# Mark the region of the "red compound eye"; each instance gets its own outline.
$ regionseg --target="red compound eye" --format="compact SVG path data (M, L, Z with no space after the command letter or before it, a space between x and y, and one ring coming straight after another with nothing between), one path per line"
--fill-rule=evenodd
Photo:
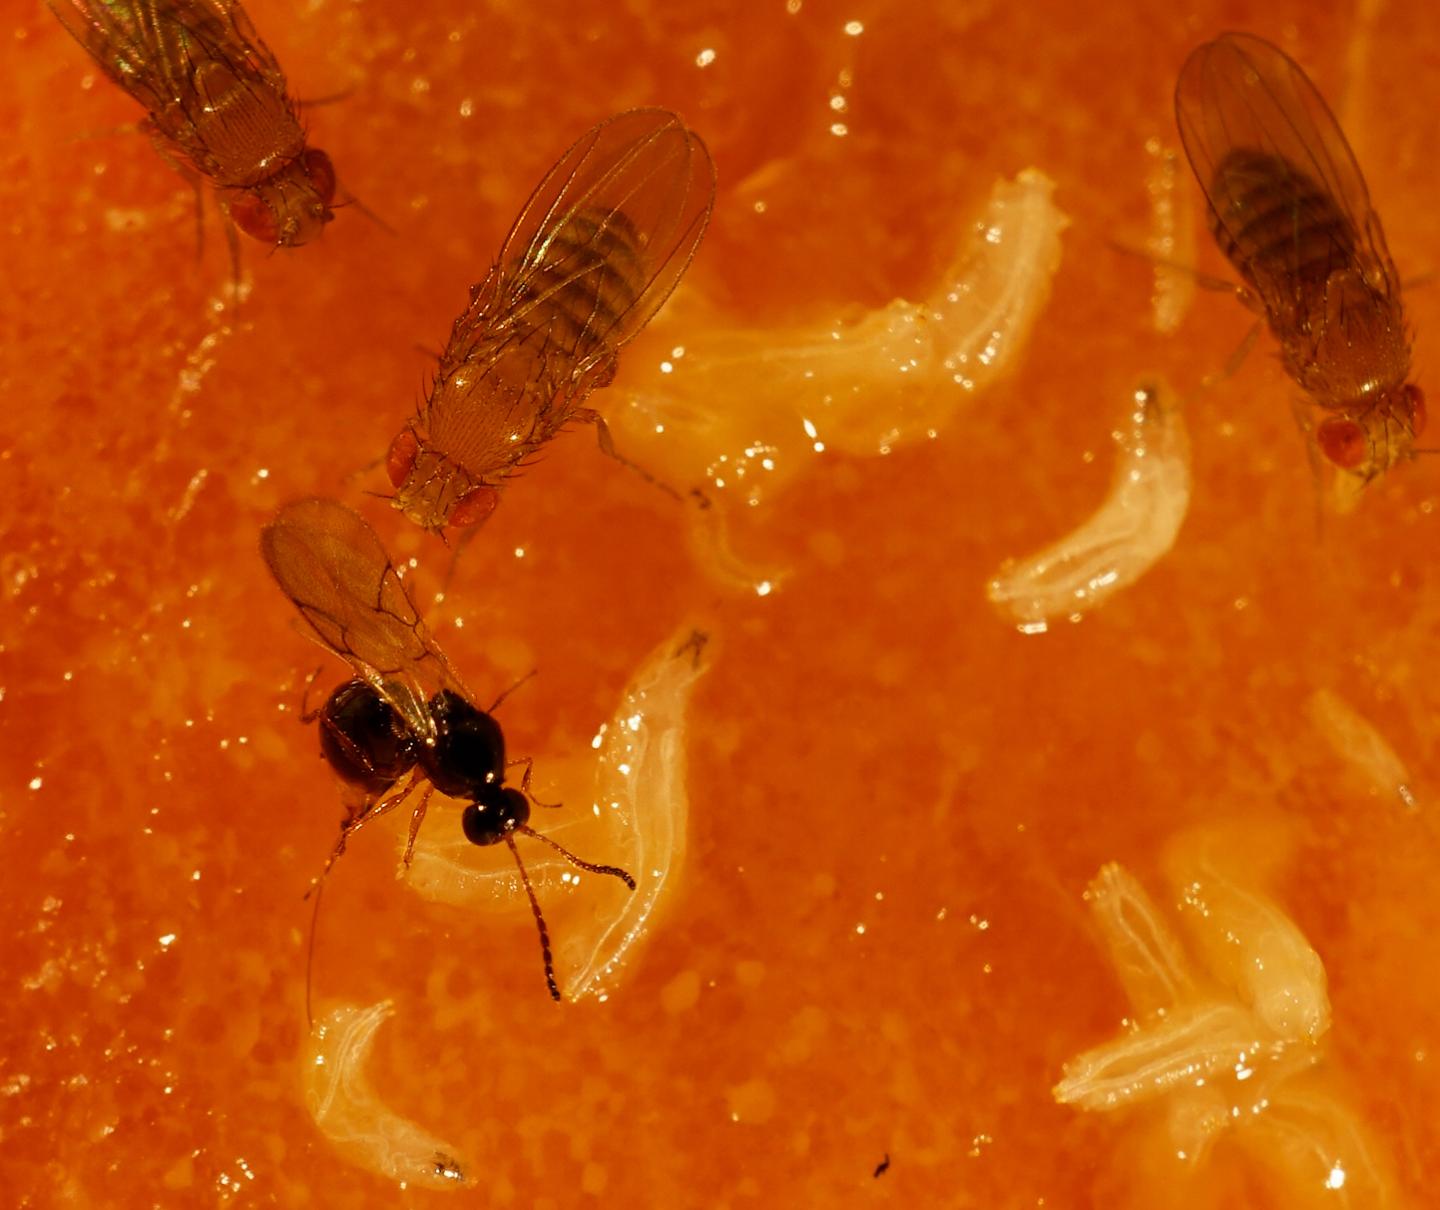
M1410 410L1410 424L1412 435L1417 437L1421 435L1425 429L1428 417L1423 390L1413 384L1406 384L1404 390Z
M407 428L402 430L394 439L387 454L386 463L387 474L393 486L399 489L410 475L418 450L418 441L413 431Z
M461 498L451 511L447 519L447 524L456 527L467 527L485 520L494 510L498 503L500 493L493 487L485 486L473 490Z
M274 245L279 242L279 228L274 214L261 196L253 192L242 194L229 203L229 215L236 227L249 236L263 243Z
M320 199L328 206L333 199L336 187L336 177L330 157L323 150L307 149L303 154L303 167Z
M1354 470L1361 466L1368 454L1368 444L1358 422L1345 418L1329 418L1320 424L1317 434L1317 441L1324 456L1333 464L1341 469Z

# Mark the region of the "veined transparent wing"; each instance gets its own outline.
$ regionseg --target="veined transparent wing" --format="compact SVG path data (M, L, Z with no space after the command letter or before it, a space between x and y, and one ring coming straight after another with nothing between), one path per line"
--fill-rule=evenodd
M1274 212L1283 213L1287 188L1298 209L1315 205L1316 190L1343 220L1334 230L1333 266L1356 269L1376 293L1388 297L1399 293L1397 275L1357 161L1333 113L1299 65L1267 41L1244 33L1227 33L1193 50L1182 69L1175 92L1176 119L1185 149L1213 213L1233 244L1243 247L1256 237L1245 225L1259 216L1235 212L1223 195L1226 166L1236 164L1236 153L1255 152L1281 160L1296 171L1283 177L1271 171L1267 178ZM1297 280L1262 280L1254 283L1269 311L1295 301L1294 292L1307 284Z
M708 225L715 194L715 169L703 141L674 114L664 109L636 109L613 116L589 130L559 160L533 192L505 240L498 261L498 270L486 291L493 335L501 336L509 324L524 329L527 316L562 296L575 297L577 284L607 263L633 285L621 307L595 306L571 341L579 356L575 373L582 374L597 357L614 353L640 331L670 295L692 259ZM640 264L617 267L613 260L638 250Z
M433 736L434 728L426 702L437 690L448 687L468 699L468 694L430 635L404 585L373 530L356 513L332 500L314 497L287 505L261 531L261 552L273 576L325 647L343 658L399 711L418 737Z
M285 99L285 78L276 60L260 38L238 0L46 0L54 14L112 80L146 108L155 127L184 151L201 171L214 177L219 167L200 133L205 106L211 101L203 67L223 67L222 78Z

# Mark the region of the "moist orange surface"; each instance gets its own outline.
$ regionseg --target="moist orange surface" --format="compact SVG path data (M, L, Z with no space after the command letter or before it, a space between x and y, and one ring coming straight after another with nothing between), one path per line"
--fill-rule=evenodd
M0 1201L7 1205L387 1205L453 1198L507 1206L1252 1206L1309 1204L1235 1137L1188 1165L1167 1145L1164 1103L1086 1114L1051 1097L1066 1060L1119 1034L1129 1008L1081 896L1100 866L1119 860L1163 902L1162 852L1195 826L1222 826L1324 963L1333 1013L1319 1078L1354 1114L1395 1203L1428 1205L1440 1163L1436 872L1440 462L1421 456L1370 487L1353 515L1325 515L1271 339L1208 392L1250 322L1232 297L1202 291L1174 336L1151 326L1152 266L1110 246L1142 244L1151 221L1149 140L1176 147L1170 93L1187 50L1225 28L1252 27L1299 59L1341 115L1407 281L1440 265L1433 183L1433 8L1415 0L1339 14L1296 3L1066 6L770 0L763 4L308 4L255 0L248 10L304 100L311 143L331 153L341 184L391 229L346 206L314 246L272 254L246 241L249 292L237 308L212 201L197 258L191 192L130 126L139 114L38 3L14 7L0 33L0 241L0 486ZM1051 296L1011 374L959 403L933 439L869 458L821 453L743 527L744 557L787 573L764 597L713 577L691 554L688 511L599 453L588 427L557 438L461 556L435 633L482 702L538 667L501 714L512 751L544 762L584 751L648 651L688 620L712 634L714 661L690 707L688 850L676 890L638 960L605 1003L551 1004L526 915L495 920L419 900L394 879L394 837L359 836L329 884L314 973L317 1004L395 1002L367 1068L379 1095L467 1156L467 1190L402 1193L333 1152L301 1100L308 887L336 835L340 796L298 711L305 680L323 659L328 688L345 670L302 638L257 555L257 530L284 500L335 494L366 514L428 605L451 556L369 492L389 490L376 461L415 406L450 328L530 188L573 138L604 115L639 104L673 107L709 142L721 179L714 222L674 306L629 348L599 410L656 389L687 314L757 334L716 404L743 411L765 381L765 331L847 318L932 291L998 179L1038 167L1070 220ZM1071 528L1104 497L1129 391L1157 372L1183 397L1195 455L1192 506L1173 550L1139 583L1078 624L1022 635L984 597L996 567ZM1364 777L1306 708L1324 690L1369 722L1405 764L1416 810ZM1407 293L1420 385L1435 365L1440 308L1433 285ZM426 829L458 828L454 806L433 808ZM1201 228L1200 268L1227 271Z

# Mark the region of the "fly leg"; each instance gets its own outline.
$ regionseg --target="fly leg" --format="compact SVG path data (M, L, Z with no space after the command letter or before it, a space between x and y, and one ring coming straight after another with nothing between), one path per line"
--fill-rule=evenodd
M1192 279L1198 287L1212 292L1243 294L1244 288L1229 280L1200 272L1192 266L1155 255L1113 239L1104 241L1115 251L1124 255L1144 260L1155 266L1169 269L1184 274Z
M196 236L196 260L203 260L204 244L204 210L202 185L203 177L193 167L175 155L168 139L154 121L148 117L140 123L140 129L147 134L157 154L191 187L193 195ZM238 284L238 261L235 265L235 277Z
M1312 481L1317 542L1323 543L1325 517L1323 468L1314 434L1314 427L1309 410L1314 406L1302 397L1292 397L1291 406L1293 418L1302 437Z
M1262 321L1257 320L1249 329L1220 371L1207 376L1202 382L1202 388L1208 389L1234 376L1242 366L1252 350L1260 334L1263 325ZM1244 303L1246 293L1242 287L1236 293Z
M611 432L602 416L592 409L580 408L574 414L574 419L583 423L593 423L596 428L598 443L602 453L620 463L652 485L680 502L684 503L685 495L669 484L658 478L641 466L625 457L616 450ZM710 504L709 498L698 488L692 488L688 494L697 501L699 508L708 508Z

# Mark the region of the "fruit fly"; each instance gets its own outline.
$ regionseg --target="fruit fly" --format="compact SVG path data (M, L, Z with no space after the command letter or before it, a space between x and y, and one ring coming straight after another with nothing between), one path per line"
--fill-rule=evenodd
M1249 34L1227 33L1193 50L1181 70L1175 97L1177 123L1189 160L1207 199L1210 226L1218 244L1242 278L1241 300L1262 314L1279 343L1285 370L1326 414L1316 429L1316 443L1329 462L1368 481L1411 454L1426 417L1421 389L1409 382L1410 338L1402 306L1400 282L1359 166L1333 114L1303 70L1277 47Z
M234 226L260 242L282 247L300 246L315 238L330 219L337 178L326 152L308 147L297 109L278 63L255 31L238 0L47 0L48 6L112 81L148 110L142 124L163 156L195 183L197 174L212 181L220 207Z
M586 862L528 825L530 761L507 762L502 730L493 715L504 695L487 711L478 709L428 632L401 579L373 531L358 515L334 501L316 498L287 505L261 532L261 552L274 578L325 647L348 662L357 675L336 688L319 712L321 752L336 774L360 795L360 805L349 814L321 876L321 883L356 831L402 804L416 791L404 861L408 865L433 790L467 802L460 821L466 838L480 847L505 842L514 857L539 930L547 984L552 998L560 1000L547 928L513 836L518 832L551 846L579 869L620 878L633 892L635 880L623 869ZM508 767L525 765L520 789L504 784Z
M714 168L704 143L669 110L640 108L611 117L584 134L547 173L521 211L487 277L471 289L470 306L456 319L430 395L390 446L386 468L396 491L393 502L410 520L432 531L478 523L493 511L503 482L571 421L596 423L602 449L617 458L601 416L584 406L589 393L614 379L619 350L640 332L673 290L697 250L711 215L715 190Z

